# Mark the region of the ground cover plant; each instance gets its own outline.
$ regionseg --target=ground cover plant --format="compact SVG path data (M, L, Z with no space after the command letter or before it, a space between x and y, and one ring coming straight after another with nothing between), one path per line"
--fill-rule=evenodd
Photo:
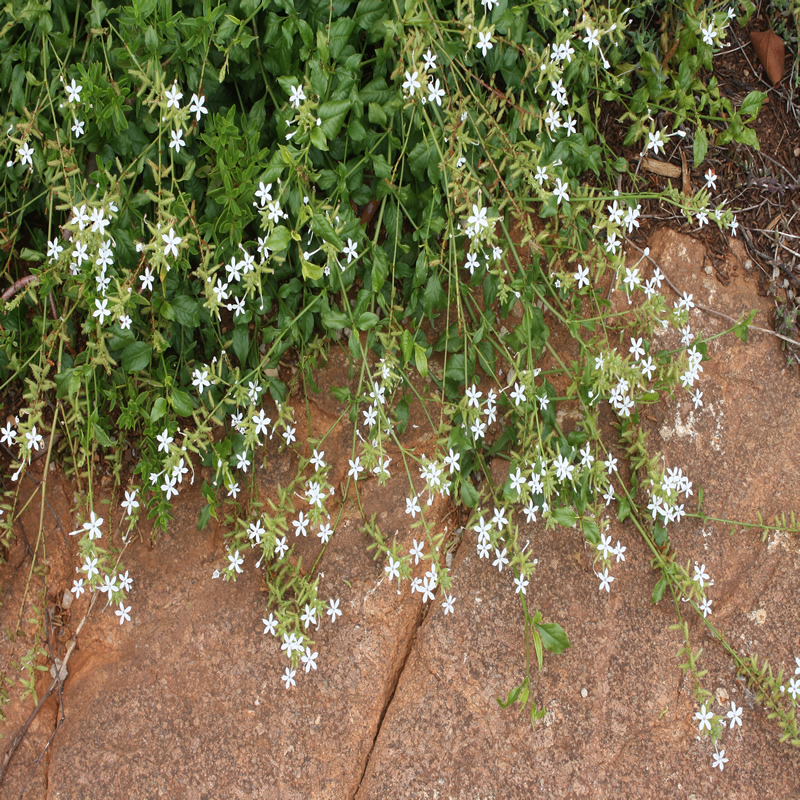
M297 690L318 665L313 631L341 615L338 598L320 596L317 569L294 556L299 537L318 537L323 549L336 534L337 514L364 481L385 482L397 469L409 479L405 511L416 536L410 553L371 519L363 520L373 554L384 566L385 581L459 614L459 595L447 558L455 546L474 546L488 567L507 572L525 619L524 679L501 701L540 718L533 675L548 650L556 655L569 646L569 620L545 620L535 606L536 557L519 534L519 523L544 519L553 535L581 535L593 549L599 591L610 592L627 547L609 535L610 519L629 520L652 554L653 602L672 601L684 645L678 657L693 679L699 732L713 737L715 768L725 768L724 731L741 723L741 707L716 713L684 616L697 613L776 720L783 740L800 745L795 717L800 681L753 654L744 657L712 622L712 581L704 566L683 558L670 541L671 526L705 521L701 480L688 465L665 465L638 423L643 408L683 392L699 410L708 338L688 324L694 298L675 289L648 251L630 240L649 209L668 207L697 229L712 225L735 237L739 222L704 163L709 151L733 143L758 148L752 125L766 94L755 90L735 104L720 92L712 69L733 27L749 21L751 4L712 3L414 2L137 2L112 8L96 0L89 11L75 2L13 3L4 9L0 43L0 121L5 131L2 182L3 295L0 304L0 385L5 405L0 440L9 457L0 522L4 547L13 539L23 477L38 456L63 463L85 499L76 531L81 575L71 589L113 609L122 625L134 615L124 555L132 535L151 519L154 537L167 528L184 486L200 479L206 503L197 525L220 519L227 529L227 560L212 576L231 581L246 568L263 570L267 591L263 625L287 654L283 685ZM313 371L334 347L351 357L351 384L334 390L353 433L346 482L332 485L324 438L298 442L296 417L316 387ZM4 691L36 695L36 675L53 662L42 623L36 644L4 668ZM256 476L272 437L297 454L297 475L271 499L258 495ZM647 188L638 171L645 158L652 170L682 155L701 178L701 190ZM425 510L442 494L462 510L456 535L430 525ZM427 453L403 445L413 408L423 415L437 442ZM31 589L44 604L46 566L40 529L32 565ZM743 523L763 532L798 529L792 518ZM564 406L579 410L580 422L566 430L556 412ZM745 339L753 316L745 316L727 331ZM503 483L493 480L492 460L509 464Z

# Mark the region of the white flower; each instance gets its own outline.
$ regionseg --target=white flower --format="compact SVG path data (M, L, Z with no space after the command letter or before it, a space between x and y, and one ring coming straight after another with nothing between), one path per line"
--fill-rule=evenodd
M706 28L701 27L700 32L701 30L702 38L704 43L710 46L714 46L714 40L718 35L714 28L713 20Z
M610 592L610 583L614 581L614 577L610 575L607 568L601 573L595 573L600 580L600 584L599 589L601 592L604 588L608 594Z
M73 120L73 124L71 129L76 139L81 137L84 133L84 121L74 118Z
M664 150L665 144L661 131L657 131L654 133L648 133L648 141L647 148L648 150L652 149L655 155L659 155L659 150Z
M80 94L83 88L81 85L77 85L75 79L73 78L70 84L65 86L65 90L67 94L67 99L69 103L80 103Z
M178 257L178 246L183 240L175 234L173 227L170 227L168 234L162 234L162 239L165 244L164 251L164 255L168 256L171 252L174 257Z
M515 589L515 593L519 594L526 595L526 588L529 584L529 581L525 580L525 577L522 573L519 577L514 579Z
M179 153L181 148L186 146L186 144L182 137L183 130L179 128L175 131L171 131L171 136L172 140L169 145L169 148L175 148L176 154Z
M556 178L556 187L553 193L557 199L557 205L560 205L561 201L569 202L569 197L568 193L569 185L567 182L562 182L561 178Z
M475 48L481 50L483 56L485 59L488 50L493 48L492 37L493 28L486 32L479 32L478 37L478 42Z
M421 88L421 84L418 78L418 72L416 71L410 73L406 70L405 75L406 80L403 84L403 89L409 92L410 96L414 96L416 90Z
M481 208L476 204L472 204L472 215L468 217L467 221L469 226L479 232L482 229L489 227L489 222L487 216L489 209L485 207Z
M108 310L108 300L103 298L102 303L99 299L95 299L95 310L91 316L98 318L100 326L102 325L106 317L111 315L112 311Z
M589 286L590 282L588 278L589 271L588 267L584 267L579 264L578 267L578 271L574 273L574 277L576 281L578 290L580 290L584 286Z
M126 607L122 601L120 601L118 609L114 612L120 619L120 626L126 621L130 621L131 619L129 613L131 609L131 605Z
M291 90L289 99L290 103L293 108L299 108L301 102L306 99L302 85L297 87L292 87Z
M138 278L143 283L142 290L152 291L153 287L153 282L154 276L150 271L149 267L145 267L144 273Z
M296 670L289 667L286 667L284 675L280 679L285 682L285 687L287 690L291 687L296 686L295 676L296 674Z
M347 244L343 250L343 254L347 256L347 263L349 264L353 260L358 258L357 247L357 243L348 238Z
M244 560L239 551L237 550L227 556L230 563L230 568L234 569L238 573L242 573L241 565Z
M716 186L717 175L714 172L710 167L704 176L707 190L711 191L715 190Z
M200 368L196 368L193 373L192 380L192 385L196 387L201 395L202 395L204 388L211 386L211 382L209 379L209 370L204 368L201 372Z
M53 240L47 242L48 249L47 254L49 260L51 261L56 260L64 249L64 247L59 244L58 238L54 238Z
M502 571L503 566L508 564L509 560L507 557L507 549L503 548L502 553L497 547L495 550L496 559L493 562L493 566L497 566L499 572L503 572Z
M121 503L121 507L127 511L128 516L132 515L134 509L139 507L139 503L137 499L137 490L127 491L126 489L125 494L125 498Z
M582 40L587 46L587 50L591 53L592 48L596 46L599 50L599 42L598 37L600 33L598 29L593 30L587 26L586 31L586 35Z
M419 504L416 497L406 497L406 505L405 514L411 514L412 518L415 518L416 514L421 512Z
M180 108L179 102L183 95L178 88L175 82L171 90L167 90L165 94L167 99L167 108L173 107L176 109Z
M203 114L208 114L208 109L205 108L205 96L199 97L196 93L192 95L189 108L190 112L195 114L197 122L199 122Z
M524 386L520 386L519 383L515 382L514 389L510 394L510 396L515 402L515 406L518 406L522 403L526 401L526 395Z
M716 752L713 757L712 765L712 769L718 767L723 772L725 762L728 763L729 759L725 758L725 750L723 750Z
M439 79L438 78L434 81L432 78L427 87L428 93L429 93L428 102L431 103L435 102L438 106L442 105L441 99L445 96L445 91L441 88Z
M437 56L429 48L426 52L423 57L424 61L423 69L427 72L436 70L436 64Z

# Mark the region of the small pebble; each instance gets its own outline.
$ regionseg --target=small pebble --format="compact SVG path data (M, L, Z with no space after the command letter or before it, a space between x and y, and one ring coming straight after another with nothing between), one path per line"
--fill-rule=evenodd
M586 688L582 688L580 693L582 698L584 698L588 697L588 692Z

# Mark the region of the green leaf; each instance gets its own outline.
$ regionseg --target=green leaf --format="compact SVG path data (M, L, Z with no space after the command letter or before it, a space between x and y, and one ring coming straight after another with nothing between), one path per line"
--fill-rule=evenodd
M362 331L368 330L374 327L378 324L379 320L378 316L374 312L364 311L359 317L357 324L357 328Z
M327 101L320 106L318 113L319 117L322 121L321 128L328 140L334 140L340 131L348 111L354 106L350 100L340 100L338 101Z
M627 499L623 497L619 499L618 508L618 519L621 523L631 515L631 509Z
M423 379L427 378L428 372L428 366L426 350L423 346L415 342L414 347L414 354L416 367L420 375Z
M657 546L662 547L668 542L668 537L667 530L663 527L657 524L654 524L653 529L654 541Z
M401 337L401 349L403 357L403 362L404 366L409 363L413 354L414 346L414 340L411 334L408 330L403 330Z
M698 168L705 158L708 150L708 138L702 125L698 125L695 134L693 146L694 168Z
M356 25L356 20L351 17L340 17L331 24L329 31L328 46L331 58L335 60L341 55L350 36Z
M250 343L249 338L249 328L247 324L235 325L233 333L233 349L237 356L242 367L246 366L247 357Z
M388 121L387 116L382 106L376 103L370 103L368 107L368 118L370 122L380 127L385 127Z
M156 422L166 413L167 407L167 403L165 397L158 397L154 403L150 413L150 422Z
M751 91L744 99L739 109L739 113L743 116L756 116L760 111L765 98L768 97L766 93L759 91Z
M180 295L171 301L171 308L173 315L171 318L178 322L181 326L192 329L199 327L201 311L200 306L194 298L186 295Z
M178 389L173 389L171 396L172 406L180 416L186 417L191 415L193 409L190 396L185 391Z
M758 312L758 309L753 309L748 313L747 317L741 319L733 328L733 332L742 342L746 343L747 341L749 328Z
M339 250L343 250L343 244L330 222L322 213L315 213L311 225L314 234L331 244Z
M321 312L321 321L323 326L328 330L337 331L349 326L349 319L343 312L328 309Z
M564 650L571 646L567 636L563 628L558 623L534 623L535 628L541 637L543 647L547 650L556 654L560 654Z
M398 435L402 435L405 431L409 423L410 417L410 409L407 401L404 397L398 404L395 410L398 419L398 423L396 427L396 431Z
M667 584L666 576L662 576L656 584L653 590L652 595L652 600L653 604L657 604L662 598L664 594Z
M19 256L20 260L34 262L36 262L44 260L45 256L44 254L38 251L33 250L25 246L20 252Z
M372 251L373 263L371 275L374 293L380 292L388 276L390 263L388 256L382 247L378 246Z
M599 527L594 519L587 518L583 518L581 523L584 536L589 543L595 546L600 543L600 534Z
M144 369L150 364L152 352L152 347L146 343L137 341L127 346L123 351L121 357L121 363L124 370L129 373L139 371Z
M111 440L106 432L97 422L93 422L93 428L94 436L101 446L106 447L110 447L114 446L115 442Z
M289 230L283 226L277 226L272 232L268 238L266 243L266 247L273 252L279 252L285 250L288 246L291 240L291 236Z
M464 479L461 483L461 498L464 505L470 508L475 508L478 503L478 493L477 491L469 480Z
M511 705L516 702L522 689L522 685L509 691L505 700L501 700L500 698L496 698L498 703L502 709L507 709Z
M388 3L387 0L359 0L354 16L360 28L367 30L372 30L376 24L387 16Z
M565 506L556 509L552 511L552 518L559 524L565 527L574 527L577 521L577 516L575 512L571 507Z

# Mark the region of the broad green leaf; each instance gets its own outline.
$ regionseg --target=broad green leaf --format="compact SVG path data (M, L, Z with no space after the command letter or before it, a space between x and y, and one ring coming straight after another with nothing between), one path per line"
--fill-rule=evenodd
M565 527L574 527L577 521L577 516L574 510L569 505L552 510L552 518L559 524Z
M166 413L167 407L167 403L165 397L158 397L155 401L152 409L150 413L150 422L156 422Z
M146 343L137 341L127 346L123 351L121 357L121 364L123 369L128 373L135 372L145 369L150 364L152 352L152 347Z
M541 637L543 647L549 651L559 655L565 649L571 646L567 636L563 628L558 623L534 623L535 628Z

